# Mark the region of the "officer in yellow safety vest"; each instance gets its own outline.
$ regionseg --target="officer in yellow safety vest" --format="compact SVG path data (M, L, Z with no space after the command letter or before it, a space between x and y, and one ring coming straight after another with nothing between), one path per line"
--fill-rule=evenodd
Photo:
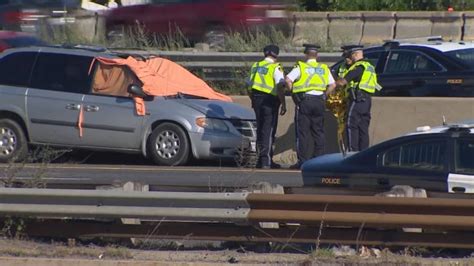
M346 53L345 49L344 51L345 46L344 46L340 48L343 49L343 53L342 55L344 58L344 62L339 65L337 72L337 78L343 78L346 73L349 69L352 64L351 55L350 53Z
M338 89L347 87L348 93L348 102L346 122L346 130L347 142L349 151L360 151L366 149L369 145L369 128L371 117L371 96L382 87L377 83L377 75L375 71L375 67L368 61L364 59L363 50L363 46L359 45L348 45L342 47L345 55L348 56L353 63L348 70L344 72L343 77L338 79L336 82Z
M298 162L290 167L295 169L299 168L305 161L324 153L324 144L325 140L324 133L324 118L326 94L331 94L335 87L335 82L330 70L327 65L317 62L317 58L319 46L310 44L304 44L305 49L304 51L306 58L305 62L298 62L292 70L286 77L286 82L287 86L292 92L292 96L296 106L295 115L296 141L296 147Z
M350 53L346 53L344 49L345 46L341 47L342 50L343 48L343 52L342 56L344 57L344 62L340 64L337 70L337 74L336 72L337 78L343 78L347 73L349 69L353 62L351 58L351 54ZM344 90L343 94L347 99L348 94L347 87L346 85L343 89Z
M273 145L275 138L276 130L278 122L278 111L281 105L280 115L286 114L286 107L284 95L284 75L280 64L276 62L279 52L279 47L275 45L267 45L263 50L265 58L261 61L254 63L252 67L249 82L249 94L256 117L257 127L257 151L258 157L257 164L257 168L280 168L281 166L273 162Z

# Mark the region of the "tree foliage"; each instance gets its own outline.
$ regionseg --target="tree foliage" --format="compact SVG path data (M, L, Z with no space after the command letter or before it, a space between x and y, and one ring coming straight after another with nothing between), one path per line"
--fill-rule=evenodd
M455 11L474 10L474 0L300 0L300 4L308 11L379 11L383 10L392 11L446 11L451 6Z

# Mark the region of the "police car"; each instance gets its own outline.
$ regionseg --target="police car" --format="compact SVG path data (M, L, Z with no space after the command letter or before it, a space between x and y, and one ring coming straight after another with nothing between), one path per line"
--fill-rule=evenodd
M329 188L335 191L344 192L352 194L370 194L376 192L389 191L394 185L404 185L427 190L428 196L440 193L474 193L474 120L464 124L445 125L433 128L427 126L419 127L416 132L380 143L360 152L345 154L340 153L324 155L310 160L303 164L302 169L304 187Z
M387 41L384 45L380 46L371 47L364 50L364 56L375 66L379 84L384 88L375 94L379 96L427 96L474 97L474 43L470 42L444 42L440 36L433 37ZM337 73L338 66L342 63L342 60L331 68L333 73Z

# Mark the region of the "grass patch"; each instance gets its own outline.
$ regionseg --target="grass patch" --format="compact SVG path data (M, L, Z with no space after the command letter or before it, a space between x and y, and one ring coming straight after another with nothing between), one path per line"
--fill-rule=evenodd
M314 258L334 258L335 256L332 250L330 249L324 248L320 248L318 249L313 251L311 255Z
M9 247L9 248L0 249L0 255L3 256L22 257L37 257L41 256L41 252L37 250L33 250L20 248Z
M18 247L0 247L0 256L25 257L39 257L62 258L91 258L98 259L96 258L105 259L133 259L133 256L130 250L122 247L107 247L104 249L95 248L91 247L73 247L61 246L55 245L47 249L43 247L31 248L33 247L22 247L20 243Z
M274 27L269 27L271 28L263 30L261 29L256 29L254 30L248 29L241 32L235 32L225 33L224 38L224 42L223 51L242 52L260 52L267 45L271 43L284 47L288 46L291 42L291 38L287 36L288 34Z

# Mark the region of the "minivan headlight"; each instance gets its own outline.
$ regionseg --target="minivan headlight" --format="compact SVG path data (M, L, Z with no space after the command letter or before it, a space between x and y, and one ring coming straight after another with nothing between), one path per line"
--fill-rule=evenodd
M195 120L197 126L207 129L219 131L223 131L225 132L229 131L229 127L227 125L224 120L212 118L202 117L200 117Z

